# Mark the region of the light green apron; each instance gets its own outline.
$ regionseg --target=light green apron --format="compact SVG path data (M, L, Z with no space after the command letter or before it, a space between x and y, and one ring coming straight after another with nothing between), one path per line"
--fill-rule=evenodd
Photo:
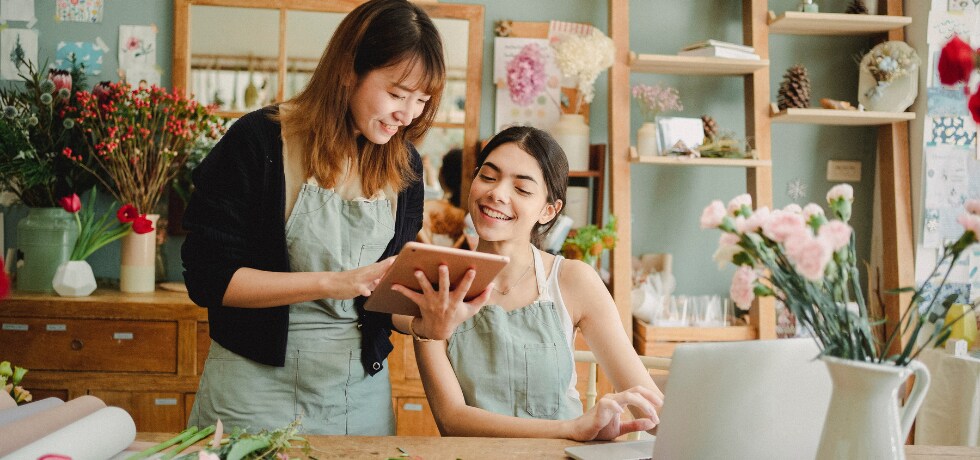
M485 305L477 314L460 325L448 341L447 354L458 380L467 405L484 409L495 413L523 418L567 420L583 414L582 402L568 391L574 372L574 358L560 320L557 308L545 289L546 280L540 254L534 249L534 260L539 298L531 304L508 312L498 305Z
M282 427L302 416L302 431L315 434L394 435L395 425L387 363L373 378L365 373L360 356L361 336L354 300L324 299L290 305L289 329L285 367L263 365L237 355L212 342L197 396L188 424L202 426L211 424L220 417L227 431L236 426L255 431ZM299 196L286 225L286 237L291 269L295 272L345 271L376 262L394 235L394 218L389 200L344 200L332 191L308 183L302 185Z

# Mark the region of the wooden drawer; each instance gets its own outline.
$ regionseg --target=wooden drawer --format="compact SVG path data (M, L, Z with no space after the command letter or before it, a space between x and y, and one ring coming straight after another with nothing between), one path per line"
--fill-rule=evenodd
M187 417L185 410L185 399L183 394L173 393L111 391L93 390L88 393L99 398L109 406L119 407L127 411L134 419L137 431L142 432L161 432L174 433L182 431L186 427Z
M33 370L70 371L99 371L176 373L177 361L177 321L142 321L63 319L56 318L42 319L15 317L0 317L0 348L6 356L15 357L18 365Z
M439 436L440 434L434 420L433 415L425 398L409 397L402 397L398 398L393 398L395 407L396 425L396 434L399 436Z

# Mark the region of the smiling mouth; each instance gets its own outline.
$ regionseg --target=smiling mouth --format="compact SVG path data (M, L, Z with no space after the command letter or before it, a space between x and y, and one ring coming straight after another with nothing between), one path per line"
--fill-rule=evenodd
M396 133L398 129L398 125L393 125L389 124L379 121L383 129L387 132L391 134L395 134Z
M480 206L480 209L483 214L489 217L494 219L508 221L513 219L513 218L490 208L485 206Z

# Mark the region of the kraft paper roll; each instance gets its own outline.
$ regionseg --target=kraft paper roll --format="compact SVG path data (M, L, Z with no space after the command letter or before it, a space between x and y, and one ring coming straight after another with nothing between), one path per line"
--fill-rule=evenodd
M9 393L5 391L0 391L0 411L12 408L17 407L16 401L11 397Z
M4 427L3 435L0 439L0 457L4 456L46 436L105 407L105 403L94 396L86 395L41 412Z
M48 398L5 410L0 411L0 430L6 431L4 426L35 414L65 403L60 398Z
M35 460L41 456L48 454L66 455L75 460L104 460L112 457L125 449L135 440L136 430L134 421L125 410L115 407L105 407L14 452L4 459L10 460Z

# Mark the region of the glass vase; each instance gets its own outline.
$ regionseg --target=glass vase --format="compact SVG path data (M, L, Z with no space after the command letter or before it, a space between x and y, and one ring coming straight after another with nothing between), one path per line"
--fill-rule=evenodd
M16 288L20 291L54 293L52 281L59 266L68 260L78 236L78 228L72 214L59 207L50 208L30 208L27 215L17 223L17 246L22 258L22 264L16 267ZM10 263L17 265L16 261Z

